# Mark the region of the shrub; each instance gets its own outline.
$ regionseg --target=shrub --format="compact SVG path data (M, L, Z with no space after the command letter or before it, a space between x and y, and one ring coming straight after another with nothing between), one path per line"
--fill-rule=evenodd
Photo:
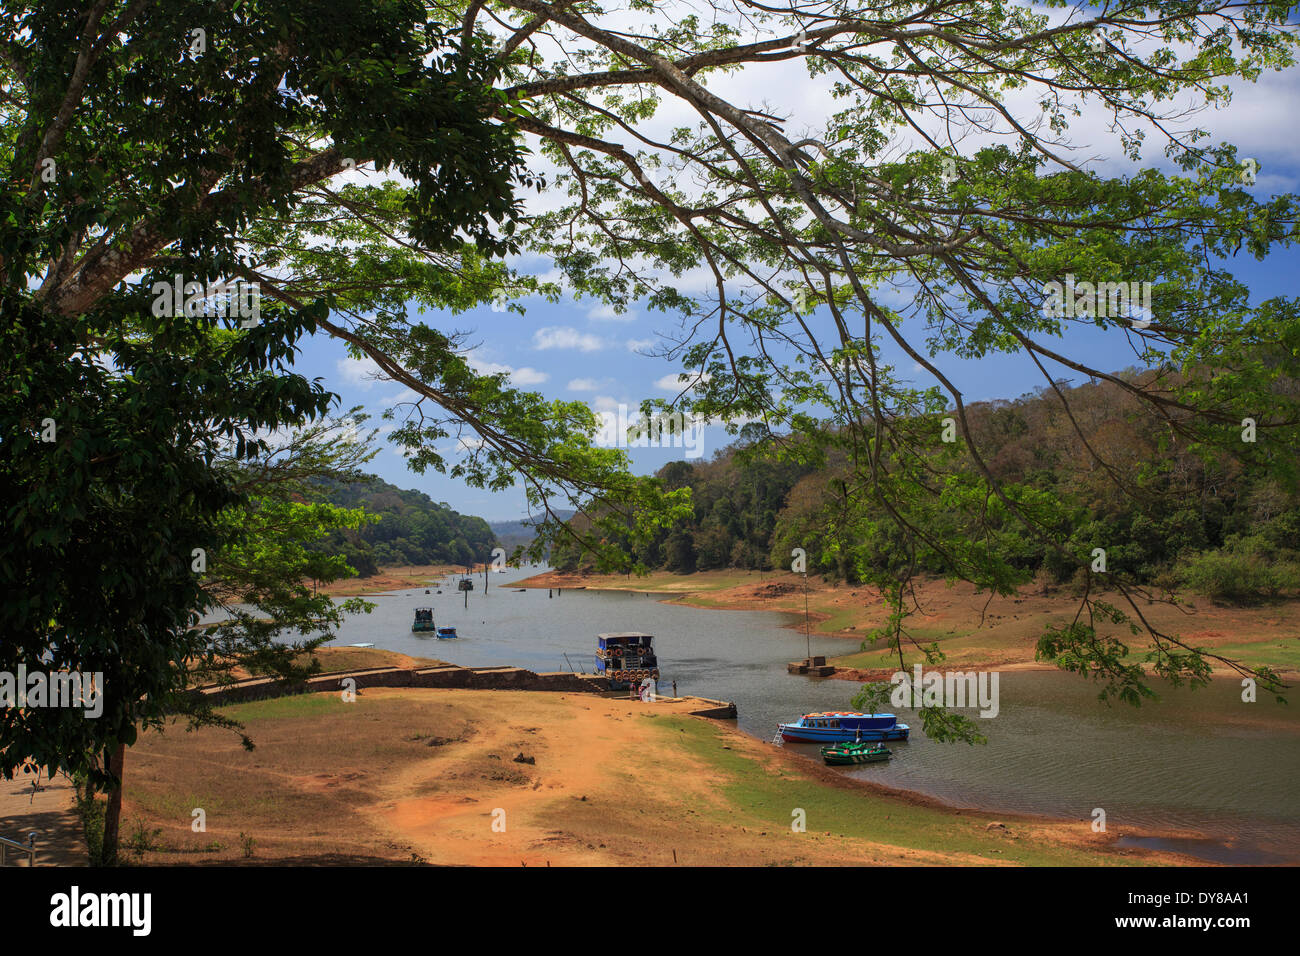
M74 777L75 795L75 810L82 823L83 833L91 866L102 866L103 841L107 803L90 789L84 774L79 774Z
M1186 587L1215 601L1240 604L1249 603L1266 598L1275 598L1283 591L1300 587L1300 565L1294 561L1281 559L1270 560L1252 549L1210 551L1186 558L1178 566L1178 576Z

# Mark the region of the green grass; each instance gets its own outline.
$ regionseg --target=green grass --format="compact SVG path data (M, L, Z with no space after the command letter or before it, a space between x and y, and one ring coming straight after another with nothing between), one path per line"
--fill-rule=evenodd
M1216 654L1231 659L1239 660L1248 666L1255 667L1267 665L1277 670L1295 672L1300 670L1300 639L1292 637L1218 646L1211 649Z
M343 712L341 708L358 706L360 700L355 704L344 704L340 691L336 694L315 693L294 695L222 706L220 710L224 714L242 723L293 718L311 718L327 715L337 715Z
M982 857L991 862L1009 862L1027 865L1069 865L1134 864L1138 861L1082 849L1031 843L1017 834L1019 825L1012 820L1007 833L986 831L987 816L966 816L827 785L791 771L771 772L758 761L738 751L723 749L726 741L719 730L705 722L684 717L667 717L657 729L676 738L692 753L710 764L726 780L721 790L730 806L705 810L721 823L737 824L738 813L778 832L791 826L795 807L805 810L808 836L842 836L937 853L964 853Z

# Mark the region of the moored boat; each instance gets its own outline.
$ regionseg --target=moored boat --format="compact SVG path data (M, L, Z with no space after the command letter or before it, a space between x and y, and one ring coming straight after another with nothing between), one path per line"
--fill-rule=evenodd
M825 763L829 765L854 765L888 760L893 752L882 744L862 742L848 742L829 745L820 749Z
M616 632L598 634L595 672L609 679L611 689L623 689L634 683L639 684L647 678L657 681L661 676L653 646L653 636L639 632Z
M779 724L779 733L784 742L827 743L846 741L859 741L876 742L894 740L907 740L910 732L908 725L899 723L895 714L864 714L857 712L826 712L805 714L798 721Z

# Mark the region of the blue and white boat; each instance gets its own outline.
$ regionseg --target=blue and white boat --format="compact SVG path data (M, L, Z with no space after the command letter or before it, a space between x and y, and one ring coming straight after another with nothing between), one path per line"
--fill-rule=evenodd
M907 740L910 730L907 724L898 723L896 714L865 714L857 712L825 712L806 714L795 722L779 724L779 733L783 741L791 742L818 743L853 741L886 741Z
M440 626L436 628L435 634L437 639L454 639L459 637L454 626Z

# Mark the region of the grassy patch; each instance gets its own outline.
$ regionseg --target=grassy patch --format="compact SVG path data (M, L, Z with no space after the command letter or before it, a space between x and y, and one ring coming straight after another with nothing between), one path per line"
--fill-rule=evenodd
M1080 848L1049 845L1016 834L1025 827L1012 821L1007 832L986 830L987 816L957 817L954 813L831 786L787 769L773 770L737 749L723 749L726 742L718 729L702 721L684 717L667 717L658 730L675 735L686 749L715 768L725 782L721 789L730 807L707 810L719 823L736 824L741 813L760 826L775 829L790 828L794 807L805 810L809 834L830 834L930 852L972 854L993 861L1034 865L1091 865L1130 861Z
M1267 665L1281 671L1300 672L1300 638L1292 637L1266 640L1257 642L1220 645L1210 649L1215 653L1227 658L1241 661L1248 666L1255 667Z
M222 713L244 724L292 718L312 718L340 713L342 708L356 706L356 704L344 704L340 695L311 693L233 704L221 707Z

